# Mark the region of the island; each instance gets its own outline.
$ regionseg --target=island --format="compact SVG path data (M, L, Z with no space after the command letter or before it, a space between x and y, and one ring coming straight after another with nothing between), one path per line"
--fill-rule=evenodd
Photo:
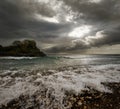
M37 48L36 43L34 40L24 40L22 41L15 41L11 44L13 45L2 47L4 46L0 45L0 56L19 56L22 57L20 56L31 57L43 57L47 55L43 52L39 50L41 49Z

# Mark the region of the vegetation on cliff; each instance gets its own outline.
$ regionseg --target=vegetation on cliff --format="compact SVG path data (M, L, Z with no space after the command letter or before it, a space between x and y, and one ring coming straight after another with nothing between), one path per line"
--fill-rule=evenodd
M34 56L32 57L37 56L42 56L42 57L47 55L41 51L37 48L36 43L34 40L25 40L23 41L14 41L12 44L12 45L4 47L0 45L0 56Z

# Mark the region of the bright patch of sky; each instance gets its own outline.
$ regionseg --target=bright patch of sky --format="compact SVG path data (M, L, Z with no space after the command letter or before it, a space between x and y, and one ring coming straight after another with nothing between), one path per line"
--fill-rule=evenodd
M78 27L74 29L73 30L73 31L68 34L69 37L80 38L84 37L84 36L90 32L92 27L88 25L84 25L79 27Z
M103 0L89 0L89 2L94 3L99 3Z
M53 23L59 23L59 22L56 17L46 17L39 14L35 14L35 18L38 20L41 20Z

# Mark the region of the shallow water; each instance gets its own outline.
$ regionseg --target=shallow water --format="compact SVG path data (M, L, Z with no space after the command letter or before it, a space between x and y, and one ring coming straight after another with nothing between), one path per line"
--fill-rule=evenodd
M61 108L65 107L62 103L65 96L65 92L71 92L76 94L82 93L83 90L89 90L88 86L99 91L104 92L112 93L112 91L100 83L107 82L120 82L120 55L73 55L71 56L52 56L43 58L35 57L0 57L0 104L5 103L11 100L12 99L16 98L22 94L28 94L31 96L37 92L40 92L46 90L45 98L50 99L50 96L47 95L52 94L50 95L55 98L52 102L52 103L57 105ZM43 107L46 105L41 105ZM43 103L44 104L44 101L42 101Z

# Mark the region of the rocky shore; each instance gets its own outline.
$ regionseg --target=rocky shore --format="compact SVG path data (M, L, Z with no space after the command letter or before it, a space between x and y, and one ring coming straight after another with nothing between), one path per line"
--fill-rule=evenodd
M83 90L81 94L76 95L71 92L66 92L65 96L62 102L61 101L62 105L61 107L58 103L59 102L60 104L60 101L58 101L51 95L50 90L48 94L47 91L47 88L41 91L38 91L31 96L27 95L21 95L17 98L12 100L9 102L5 104L1 104L0 107L0 109L120 109L120 83L102 83L111 89L112 91L112 93L110 93L100 92L94 89L92 89L89 87L87 88L91 89L89 91L85 90ZM47 94L47 98L46 96L46 92Z

